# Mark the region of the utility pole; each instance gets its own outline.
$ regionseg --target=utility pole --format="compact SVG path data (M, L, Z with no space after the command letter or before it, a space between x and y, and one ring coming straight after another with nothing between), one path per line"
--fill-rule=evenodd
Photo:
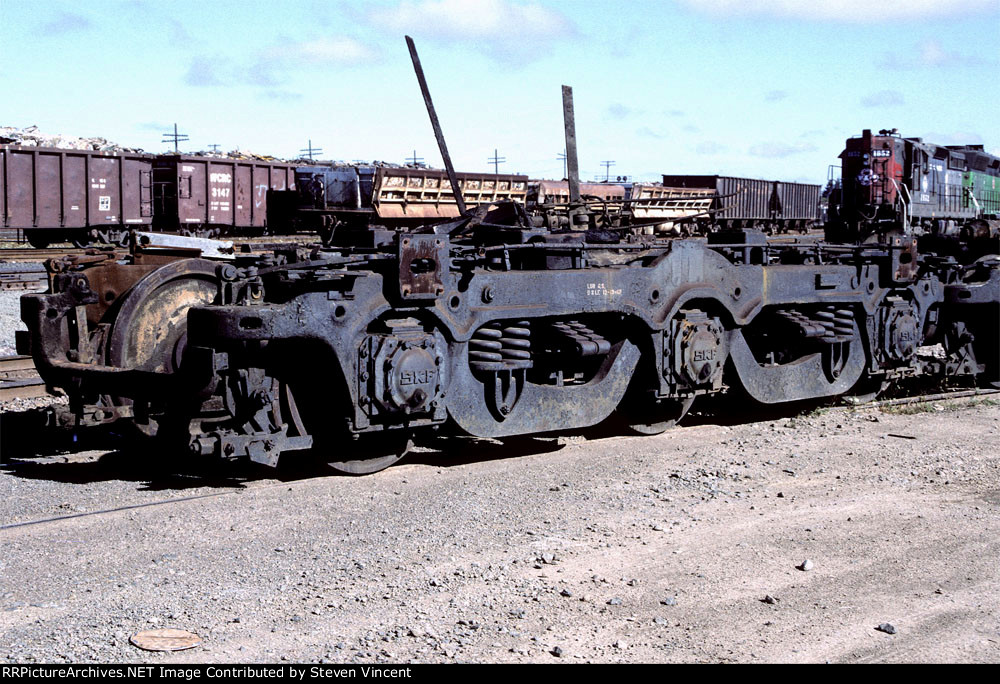
M406 161L416 166L417 166L425 160L417 156L414 149L412 157L406 159Z
M602 161L601 163L605 168L606 173L605 182L609 182L609 171L610 167L615 165L615 161L610 160L608 161Z
M495 149L493 158L488 159L488 162L494 164L495 170L495 174L498 174L498 165L501 163L505 163L506 160L505 157L498 157L498 149Z
M175 154L179 153L179 148L178 143L181 141L188 141L189 139L186 134L179 134L177 125L175 122L173 133L163 133L163 140L160 142L173 142L175 146Z
M318 154L322 152L321 148L312 148L311 138L308 142L308 147L299 151L303 153L306 153L311 162L314 160L314 154Z
M562 161L564 166L564 172L563 177L566 178L567 176L567 155L565 151L564 151L557 154L557 159Z
M220 145L218 144L210 144L208 147L210 148L212 152L217 153L219 152L219 149Z

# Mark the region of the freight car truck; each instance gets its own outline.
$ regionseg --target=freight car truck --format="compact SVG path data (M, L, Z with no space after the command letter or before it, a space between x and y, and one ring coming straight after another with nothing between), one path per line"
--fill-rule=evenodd
M153 219L152 171L153 155L6 145L0 145L0 212L3 227L21 231L32 246L42 248L53 242L69 241L80 244L96 239L113 241L130 228L151 226Z

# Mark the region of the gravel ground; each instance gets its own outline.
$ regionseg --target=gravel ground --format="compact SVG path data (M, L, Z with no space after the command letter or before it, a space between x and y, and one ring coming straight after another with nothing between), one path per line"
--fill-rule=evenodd
M438 662L1000 662L1000 455L1000 405L980 400L897 411L829 409L802 416L733 426L697 425L646 438L580 436L509 443L452 441L444 454L427 448L387 471L363 478L330 477L315 469L276 472L232 466L176 474L177 465L155 460L141 447L67 454L39 448L7 452L0 481L0 520L7 524L52 520L0 530L0 623L5 661L190 662ZM161 655L129 646L129 635L152 626L197 631L205 643L192 651Z
M0 291L0 356L7 356L16 354L14 335L14 330L27 330L20 318L20 296L30 290ZM20 412L35 408L40 408L54 404L64 404L68 402L65 397L46 397L30 399L16 399L5 402L0 402L0 412ZM44 287L38 290L43 291Z
M15 349L14 330L26 330L26 327L20 319L20 296L30 290L0 290L0 356L12 355L16 353ZM45 291L43 286L40 291Z

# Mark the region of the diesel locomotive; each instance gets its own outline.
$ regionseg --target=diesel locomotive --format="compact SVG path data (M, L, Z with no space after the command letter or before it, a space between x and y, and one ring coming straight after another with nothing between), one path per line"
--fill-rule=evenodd
M919 138L900 137L896 130L883 130L875 134L866 129L861 136L848 139L842 154L842 181L838 196L831 198L830 234L839 239L867 239L890 234L909 234L939 236L964 235L968 240L995 235L1000 217L1000 157L985 153L983 145L944 146L927 143Z
M51 263L50 292L22 296L22 317L29 330L17 340L50 386L61 388L71 399L62 419L77 426L127 420L148 436L203 458L244 459L275 466L281 458L318 457L342 473L368 473L386 467L404 455L415 437L436 432L494 438L572 430L608 421L640 435L662 433L703 397L730 392L760 404L781 404L846 395L872 397L893 380L918 375L967 378L995 388L1000 382L1000 246L996 239L958 231L941 233L954 249L925 252L912 232L860 225L846 202L840 212L863 238L781 243L752 228L716 232L702 239L671 239L645 232L630 213L610 211L605 200L589 201L579 191L571 89L563 87L570 194L566 205L532 211L509 199L467 208L457 192L458 216L405 231L375 230L333 234L330 245L220 261L185 252L138 250L123 264L104 254ZM412 41L410 51L453 188L458 186Z

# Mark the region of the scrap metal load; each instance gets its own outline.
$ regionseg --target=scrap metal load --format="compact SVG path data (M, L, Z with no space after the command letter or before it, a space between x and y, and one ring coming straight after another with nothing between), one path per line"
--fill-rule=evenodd
M700 219L701 232L716 230L756 228L769 233L781 233L793 230L804 232L821 224L820 195L820 186L782 181L774 181L711 175L663 175L663 185L691 189L706 189L715 192L715 199L709 213Z
M21 231L32 246L43 248L55 242L126 244L130 230L159 230L205 236L231 231L247 234L262 231L269 225L284 223L285 217L272 213L268 203L274 192L295 190L294 165L187 155L152 155L140 153L33 147L6 144L0 147L0 226Z
M427 220L456 217L460 214L445 170L389 166L310 165L227 156L160 154L110 150L70 149L4 144L0 148L0 227L22 231L31 246L43 248L55 242L127 244L130 230L153 230L201 237L246 236L307 231L326 241L336 227L356 228L374 224L387 228L409 228ZM456 175L465 201L470 206L510 199L524 204L528 177L518 175L462 173Z
M1000 383L1000 240L971 243L961 232L949 238L967 249L925 253L912 235L893 234L878 242L776 243L755 229L716 232L703 239L668 239L646 234L628 218L580 195L570 89L564 88L570 193L567 207L530 211L510 198L471 208L455 193L460 216L402 232L376 231L364 246L335 230L331 246L215 261L177 246L138 252L123 264L98 254L50 264L50 293L22 296L22 317L29 331L18 338L20 353L30 352L44 381L70 395L64 422L83 425L126 419L159 442L202 458L247 459L274 466L282 458L319 458L345 473L373 472L398 460L418 435L439 432L495 438L578 429L606 421L642 434L660 433L682 417L699 397L729 392L766 405L845 395L873 396L893 380L916 375L964 376L995 387ZM458 185L439 126L434 127L453 189ZM433 106L411 42L411 52L434 124Z
M305 166L295 169L299 191L294 215L300 229L318 232L325 241L329 241L332 231L341 226L351 228L373 224L391 228L413 227L429 220L458 217L461 213L446 170L388 166L338 166ZM508 200L524 204L528 178L522 175L457 173L456 177L463 199L468 207Z
M725 178L716 176L664 176L664 183L580 183L581 198L602 202L603 210L627 213L633 225L643 225L642 233L678 236L702 235L725 228L759 227L769 232L787 232L791 227L804 232L818 224L819 186L780 182ZM567 181L538 180L529 182L528 207L544 209L548 205L569 205L569 185Z

